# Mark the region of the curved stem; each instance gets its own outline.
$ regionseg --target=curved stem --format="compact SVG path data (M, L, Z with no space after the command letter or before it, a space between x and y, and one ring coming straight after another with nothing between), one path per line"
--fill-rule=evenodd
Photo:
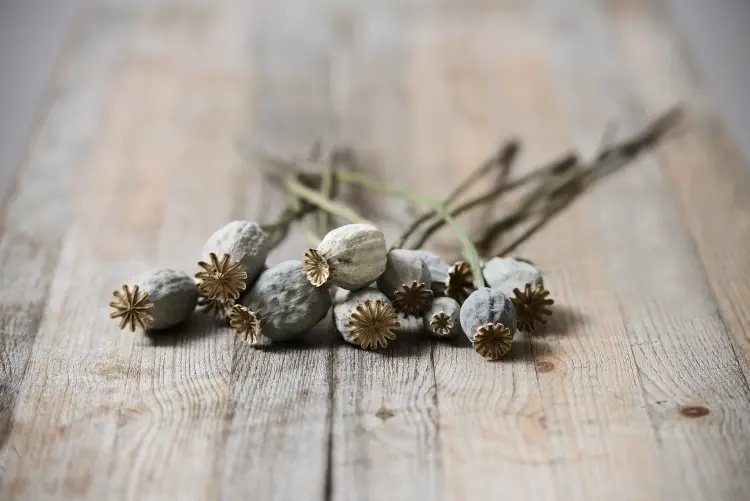
M520 146L518 140L507 140L501 147L496 154L486 160L455 188L442 202L443 206L447 206L454 201L478 180L497 166L502 166L505 170L509 170L518 152ZM412 234L423 224L438 213L434 209L424 213L412 221L402 232L392 246L394 248L401 248Z
M534 180L551 175L565 172L578 163L578 157L574 154L570 153L542 167L536 169L517 179L498 186L456 207L451 213L452 216L456 217L476 207L489 202L496 201L499 196L506 192L520 187ZM414 248L421 248L432 235L445 225L443 221L438 220L427 227L414 245Z
M302 204L299 198L293 195L290 202L290 206L300 215L298 223L301 231L312 247L316 247L320 243L320 239L312 230L305 220L305 215L302 211ZM325 213L325 211L318 211L321 213Z
M321 190L322 195L328 199L332 199L333 195L333 184L334 176L332 167L328 167L322 172ZM318 215L318 232L322 235L326 234L329 230L329 213L326 211L320 211Z
M324 196L319 192L309 188L290 176L285 179L285 184L291 193L299 198L324 210L332 214L338 215L352 222L372 225L371 222L363 218L352 209L344 204L332 201Z
M452 227L457 237L463 244L465 257L471 266L474 277L474 282L477 288L481 288L485 285L478 254L476 249L471 241L455 220L448 212L441 202L422 195L399 189L391 188L381 184L377 181L359 173L348 171L336 171L336 177L340 181L358 185L386 195L409 200L416 202L431 208Z

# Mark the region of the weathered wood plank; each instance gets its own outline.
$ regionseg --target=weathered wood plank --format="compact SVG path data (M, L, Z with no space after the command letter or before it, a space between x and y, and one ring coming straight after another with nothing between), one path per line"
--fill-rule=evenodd
M409 164L415 172L410 179L413 189L440 197L497 149L501 138L521 132L515 120L521 117L520 109L531 102L522 95L538 97L542 80L534 78L540 69L529 48L535 41L530 34L522 12L512 7L500 9L488 5L481 9L441 11L440 15L426 16L417 23L410 48L409 86L410 94L410 125ZM506 361L495 363L486 362L473 350L467 339L463 337L453 342L435 342L430 349L435 373L437 429L446 499L555 499L547 432L544 421L530 338L524 337L518 340ZM432 246L447 256L459 254L455 235L448 229L435 238ZM478 212L462 220L467 229L481 228L496 211ZM514 86L521 78L518 69L523 65L523 88ZM563 147L550 142L549 146L557 153ZM486 186L497 174L484 180Z
M130 39L122 50L105 52L104 61L119 63L103 111L107 116L84 168L75 170L77 187L72 197L74 227L65 240L61 266L15 415L16 425L10 438L23 458L6 468L12 494L18 498L159 498L202 499L225 495L232 497L248 491L287 498L288 488L319 499L325 473L328 398L288 402L288 392L305 394L305 386L326 388L327 372L311 378L318 365L314 349L286 354L254 352L198 314L185 331L151 342L140 336L116 335L103 307L94 307L95 317L87 305L101 305L115 283L147 266L164 265L192 271L206 236L233 216L258 215L259 176L243 176L235 142L254 124L247 119L253 91L247 51L248 17L237 9L169 6L136 10L108 10L101 13L125 23ZM293 377L270 382L264 375L282 373L283 360L288 359L314 370L288 373ZM298 440L305 421L320 430L321 440ZM299 411L303 417L287 421L279 410L288 404L292 419ZM309 455L288 447L300 442ZM176 471L180 481L167 481ZM278 461L270 460L271 453L280 454ZM236 182L242 177L251 188ZM279 394L260 390L276 388ZM75 284L87 283L85 291Z
M709 485L715 498L744 499L750 496L750 485L746 480L750 471L750 442L747 435L750 395L747 383L750 372L750 345L748 304L750 259L750 207L748 170L724 125L717 117L716 110L679 37L659 3L639 2L616 2L608 6L609 19L624 56L625 67L630 71L629 82L638 106L647 113L674 101L682 102L687 109L687 118L681 134L656 155L663 174L671 186L669 195L680 219L690 232L690 244L699 261L696 267L705 273L713 315L721 328L702 331L696 342L696 352L693 358L675 356L673 345L665 345L663 356L679 367L679 379L690 383L683 396L686 404L704 407L711 413L699 421L697 433L681 433L683 427L692 432L691 425L672 416L664 416L661 423L665 435L676 442L677 453L691 458L696 477L692 478L675 469L671 477L693 493L701 485ZM668 71L654 71L654 68L668 68Z
M724 125L717 115L713 103L676 30L660 6L638 2L613 2L609 9L611 21L631 74L629 83L636 94L639 106L648 113L671 102L684 103L687 112L686 123L679 135L657 154L666 177L671 181L686 226L690 229L696 250L702 261L746 378L750 378L750 337L747 327L750 323L750 314L746 308L750 285L747 280L750 258L747 243L750 239L748 214L750 207L748 170ZM668 65L669 71L659 72L652 69Z
M223 463L214 470L222 482L221 499L324 499L326 495L329 446L331 349L331 323L325 320L310 336L299 342L267 345L254 350L236 340L232 356L230 406L228 412ZM251 87L247 89L248 125L242 141L249 149L260 148L277 154L303 157L317 138L327 139L332 118L329 90L330 43L324 19L324 5L282 2L258 1L252 3L246 17L240 21L246 26L245 57L250 61ZM244 158L249 183L256 183L237 210L237 217L251 215L268 221L283 207L279 194L268 190L254 172L257 159ZM308 244L295 226L286 241L270 256L269 265L292 259L299 260Z
M392 499L666 499L747 499L749 341L747 324L748 220L747 176L661 12L645 2L510 2L338 2L243 0L223 2L117 2L82 15L50 97L48 111L33 140L0 236L0 437L0 496L4 499ZM302 342L251 349L202 316L161 340L117 332L104 305L111 289L143 267L168 266L190 270L207 235L231 218L271 218L281 203L237 148L238 143L301 156L315 138L352 144L363 160L359 168L384 181L439 197L512 133L526 140L521 172L573 146L591 154L612 119L623 136L680 98L692 104L688 133L597 188L518 252L540 263L557 302L554 322L539 335L520 337L507 361L484 363L465 341L436 344L419 335L405 335L382 353L363 352L334 339L328 322ZM346 189L347 200L394 237L410 206ZM270 260L297 259L306 243L296 231ZM434 245L448 256L458 250L449 230ZM469 229L498 213L481 211L464 221Z
M617 307L600 276L600 265L585 247L590 234L580 207L573 208L520 251L545 267L547 283L557 298L557 319L543 335L520 337L512 359L500 364L484 364L468 349L466 359L451 360L458 355L445 346L443 371L436 357L436 372L445 379L438 394L441 419L451 419L463 424L450 442L462 452L448 467L449 456L445 456L445 471L455 472L454 484L465 497L480 497L495 493L519 499L535 497L568 499L614 497L630 499L645 495L656 482L657 473L648 473L655 460L652 430L645 411L632 403L642 400L641 387ZM476 12L467 27L482 47L494 47L482 68L497 67L493 88L501 128L524 138L526 147L519 171L546 161L571 146L542 27L519 5L492 16L490 12ZM455 395L457 408L477 406L481 410L458 419L445 412L446 393ZM594 307L607 320L596 322L593 317L580 318ZM462 395L468 390L460 386L463 380L472 381L468 398ZM632 462L634 449L641 460L640 467ZM600 385L601 381L613 382L617 388ZM615 488L611 478L622 478ZM487 401L495 404L484 410Z
M76 172L80 163L90 154L102 116L101 111L114 72L108 56L122 45L124 32L119 21L93 15L76 23L64 48L65 62L58 70L42 105L42 109L14 188L10 195L3 217L0 251L0 373L0 436L3 473L0 477L0 488L6 498L25 484L14 475L27 452L14 435L28 430L27 423L15 421L16 407L28 369L28 363L40 325L48 322L45 306L53 276L61 258L61 245L71 225L73 208L69 198L75 186Z
M185 328L196 337L167 337L155 341L119 333L106 315L107 292L141 269L161 265L192 270L195 258L182 249L198 249L216 222L226 220L228 211L222 195L232 189L232 134L239 125L226 112L242 113L235 99L245 94L235 68L225 67L215 57L211 29L204 21L209 11L191 8L180 10L97 9L85 28L93 32L83 47L81 58L94 49L103 51L100 58L79 63L114 67L107 89L107 98L96 111L104 116L93 146L81 163L62 166L75 177L69 201L72 228L63 242L61 261L14 417L15 423L10 440L19 448L20 456L10 483L10 494L19 499L150 497L202 498L218 491L218 485L206 467L217 456L224 427L229 367L226 343L207 322L197 319ZM193 201L200 195L222 201L204 205L202 221L186 225L185 211L195 212ZM104 44L113 26L127 35L127 44ZM206 52L190 51L190 41L203 34ZM185 476L180 482L164 482L174 470ZM216 160L221 164L213 173L204 172L205 164ZM214 131L207 133L204 126L220 117ZM206 185L218 169L220 181ZM180 226L180 232L170 231L170 225Z
M428 342L419 337L405 333L381 353L360 350L342 342L335 344L333 372L334 387L332 425L331 498L338 500L391 499L408 500L423 498L438 499L442 497L442 475L436 433L436 396ZM408 62L406 53L413 26L397 2L362 4L354 11L339 13L339 47L349 47L339 55L337 78L349 80L346 95L337 95L342 111L341 137L355 146L362 161L358 168L383 181L398 186L407 186L412 170L407 157L409 141L408 108L411 95L404 77ZM398 220L403 220L403 201L389 201L378 206L377 219L390 242L396 233ZM367 209L368 204L359 202L357 206Z
M633 461L633 439L621 442L630 452L611 465L624 481L617 493L632 499L622 488L639 489L650 482L656 488L650 496L673 497L677 491L682 498L699 499L725 496L734 485L730 477L735 465L747 450L746 440L729 430L742 428L747 412L747 385L728 339L689 234L685 230L667 180L652 158L645 158L610 182L605 183L581 203L587 213L586 222L593 232L586 244L601 261L605 287L612 287L614 304L621 313L631 349L622 351L626 358L635 361L645 395L634 394L627 406L644 407L655 432L654 441L660 454L660 463L647 466L645 454L655 444L644 443L637 462ZM562 6L552 1L539 9L539 17L550 40L550 55L556 63L556 78L565 103L564 113L575 142L585 151L592 151L601 140L602 131L612 119L625 134L646 121L644 115L637 112L636 103L609 28L600 12L583 1ZM689 419L691 405L721 409L721 417L708 416L695 423ZM622 382L617 379L589 378L616 392L622 400ZM635 433L623 422L623 433ZM661 470L661 477L653 477L654 467ZM601 478L603 488L609 484L609 479ZM593 485L592 477L586 478L587 486ZM674 102L664 101L663 110ZM643 412L636 412L642 422ZM596 317L603 318L600 308Z

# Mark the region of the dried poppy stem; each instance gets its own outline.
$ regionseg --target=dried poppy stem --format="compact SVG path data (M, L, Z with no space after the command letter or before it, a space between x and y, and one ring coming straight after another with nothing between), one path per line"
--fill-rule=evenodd
M289 202L290 206L294 209L299 216L298 218L298 222L301 231L311 246L317 246L320 241L320 239L310 227L305 220L306 213L303 210L302 204L299 198L292 196ZM326 211L319 211L320 213L324 213Z
M329 199L333 199L333 167L330 165L323 170L321 175L320 190L323 196ZM318 226L318 232L325 235L329 229L329 212L322 210L317 210ZM312 144L308 159L312 162L320 162L322 155L322 140L318 137ZM306 237L312 242L315 237L312 231L302 219L300 223L301 228ZM321 240L317 237L317 242L314 243L315 246Z
M672 108L659 117L641 131L630 138L608 148L604 148L594 161L588 166L581 166L574 155L568 155L540 169L535 170L513 182L500 186L484 195L471 200L454 210L452 215L456 216L466 210L495 199L501 192L516 188L534 179L554 175L555 180L551 182L545 181L524 197L518 208L512 213L486 228L477 245L483 251L488 250L497 236L531 216L530 209L538 203L546 203L542 215L536 223L504 249L500 255L510 252L541 228L596 180L615 172L649 147L653 146L675 127L682 115L681 108ZM420 248L434 232L442 226L442 222L437 222L425 230L414 248ZM566 174L561 178L557 177L561 174Z
M504 172L508 171L520 148L518 140L513 139L505 142L496 154L487 159L481 164L442 201L443 206L447 206L452 203L462 194L480 179L497 166L501 166ZM412 234L424 223L438 214L435 210L430 210L415 218L402 232L392 246L392 248L401 248Z
M338 215L352 222L372 225L372 223L362 217L349 207L341 203L330 200L317 191L309 188L290 176L286 178L285 183L288 190L294 195L332 214Z
M304 212L294 208L290 200L286 206L274 222L260 225L261 229L270 235L267 243L270 249L276 248L287 236L290 228L291 223L306 215L309 211L306 207Z
M524 196L515 210L488 226L484 231L482 236L475 245L485 253L489 251L497 237L532 216L532 210L535 205L554 199L551 193L572 193L571 187L581 182L583 169L578 166L574 172L550 186L546 184L540 184L535 189ZM557 211L544 208L541 220L504 250L508 253L543 226ZM561 205L559 210L572 201L571 197L566 203Z
M474 208L490 202L496 201L498 197L504 193L520 187L534 180L565 172L578 163L578 157L573 153L568 153L562 157L534 170L515 180L499 185L484 193L458 206L451 211L451 216L456 217ZM432 235L444 226L444 221L438 220L426 228L418 240L412 247L416 249L421 248Z
M333 167L327 167L323 172L321 176L321 194L328 199L333 199L334 176ZM330 230L329 219L329 212L321 210L318 215L318 232L324 235Z
M440 202L425 196L399 189L392 188L382 185L377 181L359 173L348 171L337 171L336 176L339 181L346 182L359 185L365 188L390 196L410 200L431 208L439 214L452 228L457 237L463 245L466 258L472 268L474 274L475 284L479 287L484 287L484 279L481 272L481 268L478 254L476 249L471 241L461 227Z

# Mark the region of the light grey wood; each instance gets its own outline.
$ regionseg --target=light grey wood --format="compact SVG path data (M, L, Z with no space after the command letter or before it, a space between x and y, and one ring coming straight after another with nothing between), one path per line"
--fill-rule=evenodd
M502 140L521 133L533 150L524 153L524 166L517 166L519 172L531 162L548 160L547 155L557 155L567 145L539 142L538 129L527 135L543 107L536 108L532 101L540 97L536 91L543 80L536 78L538 66L531 56L528 43L516 44L513 39L528 32L529 22L522 9L515 6L497 11L488 8L465 12L458 20L452 16L425 16L416 22L409 50L408 87L411 92L407 114L411 129L407 163L411 168L410 185L412 189L438 196L445 195L491 153L497 150ZM552 475L554 458L550 453L547 418L542 410L539 387L532 347L539 341L528 336L519 337L505 363L492 363L480 359L463 333L456 341L431 343L429 351L434 368L436 432L443 479L441 493L444 499L557 499ZM434 248L454 257L460 253L455 238L449 231L442 231ZM500 202L494 211L463 218L461 223L469 230L480 228L496 215L499 207L509 207ZM520 64L531 70L522 77L518 71ZM442 1L445 10L451 4Z
M85 208L75 202L76 183L80 181L77 168L95 148L102 112L114 74L109 55L122 46L123 34L118 23L92 14L88 23L79 26L72 34L64 51L65 61L57 75L48 102L23 164L16 190L5 209L1 240L2 264L0 293L2 360L0 375L3 390L0 394L2 438L2 492L44 499L57 490L52 475L47 485L42 485L34 474L31 482L22 471L39 458L39 444L48 440L73 418L67 416L58 424L50 425L42 415L24 411L32 403L23 396L25 383L41 390L51 373L61 383L59 362L65 358L65 350L59 350L57 360L46 360L42 354L34 370L29 361L39 332L60 316L75 317L83 304L80 296L71 299L70 303L61 304L60 292L69 288L69 283L55 290L55 300L50 297L50 286L65 257L65 244L74 220ZM33 439L32 429L43 430ZM99 286L102 276L90 280ZM64 474L64 469L57 469L56 475ZM67 259L72 259L69 245ZM38 392L38 399L46 397Z
M496 3L231 0L226 2L110 2L80 11L7 209L0 244L0 499L590 499L747 499L750 467L747 311L749 258L747 175L663 10L648 2L593 3L582 0ZM200 247L215 228L237 217L269 221L282 206L281 196L264 183L251 152L254 147L302 157L316 138L353 145L360 159L357 168L387 183L440 197L508 137L521 136L525 147L516 169L521 174L573 147L591 156L609 124L623 137L678 100L689 104L683 135L600 185L517 252L538 262L557 302L552 323L539 334L519 336L507 360L491 363L479 358L466 339L440 343L420 334L405 334L380 353L362 351L340 341L327 318L305 341L251 348L202 315L162 338L117 331L106 306L111 290L142 269L164 265L193 272ZM410 205L342 186L344 198L393 238L408 217ZM299 257L307 245L298 229L272 256L271 263ZM512 197L460 221L472 232L515 202ZM459 250L448 229L431 246L450 258Z
M443 477L437 433L437 403L429 340L415 333L405 332L381 352L363 351L338 340L333 355L333 400L331 458L331 500L384 500L443 499ZM337 51L332 62L333 100L340 111L340 129L334 133L349 144L357 144L360 161L357 168L382 181L404 187L410 184L413 170L408 164L408 107L412 89L404 78L414 26L396 1L360 4L358 9L342 9L336 13L333 35ZM377 216L389 242L395 235L395 220L403 216L403 203L390 201L380 205ZM367 204L352 193L348 201L367 212Z
M289 499L312 500L324 499L327 488L331 402L331 322L327 317L305 340L253 349L235 341L230 376L230 405L226 418L224 457L214 470L221 483L221 499ZM317 137L324 137L330 113L327 59L330 47L324 37L325 30L315 22L313 4L301 5L299 9L284 10L275 1L244 2L225 14L231 17L238 65L244 65L245 88L238 88L243 102L235 104L246 118L238 137L242 145L240 161L244 198L237 200L233 217L270 220L284 207L280 191L270 191L258 174L258 160L250 153L259 149L304 157ZM269 258L269 265L292 259L300 260L308 244L296 226L288 238Z
M57 0L53 2L38 0L5 0L0 5L0 70L2 74L0 81L0 204L3 204L28 141L29 135L33 133L32 125L35 117L42 121L35 113L47 104L43 102L49 81L56 71L58 59L71 25L71 21L80 0Z
M744 155L745 164L750 160L750 100L747 96L747 90L750 86L750 63L746 52L750 44L750 3L745 0L716 0L709 2L698 0L669 0L661 3L665 4L665 17L672 19L671 30L684 41L685 46L690 52L696 72L700 73L705 88L715 99L716 105L725 121L727 130L737 142L737 146Z
M620 379L625 371L618 367L619 378L593 377L621 399L630 398L629 408L636 409L623 430L626 434L638 424L653 424L653 439L661 445L655 455L646 442L639 453L642 469L622 468L630 461L625 454L633 454L636 442L622 440L622 456L609 460L614 472L637 474L626 485L638 490L628 492L620 488L614 495L627 499L642 497L658 486L661 496L700 499L733 495L742 498L730 473L749 446L739 434L717 435L708 416L705 426L697 428L679 413L681 407L704 406L721 414L727 397L735 410L717 420L730 419L742 430L748 410L747 384L732 348L699 260L658 163L646 158L622 173L615 181L605 183L580 204L589 215L582 223L590 227L592 257L599 256L602 274L614 293L612 298L622 317L625 329L619 331L620 349L600 350L613 356L612 363L633 369L644 393L637 387L626 390ZM543 29L549 36L551 58L556 64L555 78L564 97L563 113L576 145L583 151L593 152L609 122L626 134L646 120L627 84L634 79L618 61L617 46L605 17L586 2L570 2L564 7L551 3L542 8ZM581 478L580 486L595 500L611 489L610 475L596 476L592 470ZM685 472L699 468L694 455L684 453L686 440L711 458L701 468L712 472L684 479ZM570 468L566 468L563 483L571 489L570 497L585 498L570 481ZM616 419L601 424L600 433L611 428ZM665 100L661 106L666 110L676 102ZM599 477L602 491L592 490ZM585 60L586 72L575 64ZM702 368L691 374L690 367ZM718 445L728 439L732 444Z

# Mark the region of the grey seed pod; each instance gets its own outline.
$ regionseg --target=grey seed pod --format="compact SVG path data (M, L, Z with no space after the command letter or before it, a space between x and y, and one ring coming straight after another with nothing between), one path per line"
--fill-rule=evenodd
M192 277L184 272L167 269L157 269L140 274L133 278L129 283L137 285L140 290L148 294L148 300L154 306L147 312L152 318L148 325L148 329L165 329L176 325L188 319L195 309L198 297L196 286Z
M395 249L388 252L386 268L378 281L378 287L392 302L393 306L398 312L408 316L421 317L430 306L434 298L434 294L430 288L430 274L426 264L418 255L408 250Z
M516 310L510 299L498 289L482 288L472 293L462 305L460 315L460 321L464 332L474 345L476 350L483 356L492 359L500 358L510 350L512 340L516 330Z
M362 224L349 224L335 229L328 233L319 244L317 249L309 249L305 252L303 264L309 281L317 287L327 283L349 290L357 290L367 286L378 278L384 271L386 264L386 248L384 234L373 226Z
M429 269L420 256L408 250L400 249L394 249L387 253L387 259L386 266L384 271L377 281L377 287L382 292L391 300L396 299L398 290L405 286L409 286L415 281L419 284L424 284L429 286L431 279Z
M211 252L221 258L224 254L228 254L230 263L240 263L247 274L246 284L250 287L263 270L269 250L267 244L267 236L257 223L246 221L233 221L220 228L211 235L204 246L202 253L204 261L209 262Z
M429 270L431 278L431 282L430 287L436 297L445 295L445 284L450 268L450 266L443 258L436 254L425 250L411 250L411 252L419 256L427 266Z
M415 317L403 314L399 312L397 319L400 325L397 330L397 334L402 335L411 335L416 334L422 332L423 328L423 323L421 317Z
M337 304L347 299L352 292L352 291L335 286L329 286L329 294L331 298L333 304ZM374 282L369 285L361 290L366 289L377 290L377 282Z
M301 261L290 260L269 268L261 274L250 291L243 299L243 304L258 314L261 321L261 334L275 341L285 341L305 334L324 318L331 306L331 299L327 289L315 287L308 281Z
M432 306L423 317L423 324L426 330L438 338L447 338L456 336L461 333L460 315L461 307L454 299L447 297L442 297L434 300Z
M329 295L331 299L333 305L343 302L349 295L351 291L344 289L337 286L331 286L329 289Z
M368 349L375 349L386 346L389 340L395 339L396 333L400 326L397 315L390 302L385 295L374 289L366 288L349 294L347 299L333 306L333 315L335 326L346 342Z
M498 289L506 296L512 297L514 289L518 288L522 290L527 283L532 285L532 288L538 285L543 285L543 279L541 273L530 263L509 257L504 258L496 257L487 262L484 266L483 273L488 287Z

